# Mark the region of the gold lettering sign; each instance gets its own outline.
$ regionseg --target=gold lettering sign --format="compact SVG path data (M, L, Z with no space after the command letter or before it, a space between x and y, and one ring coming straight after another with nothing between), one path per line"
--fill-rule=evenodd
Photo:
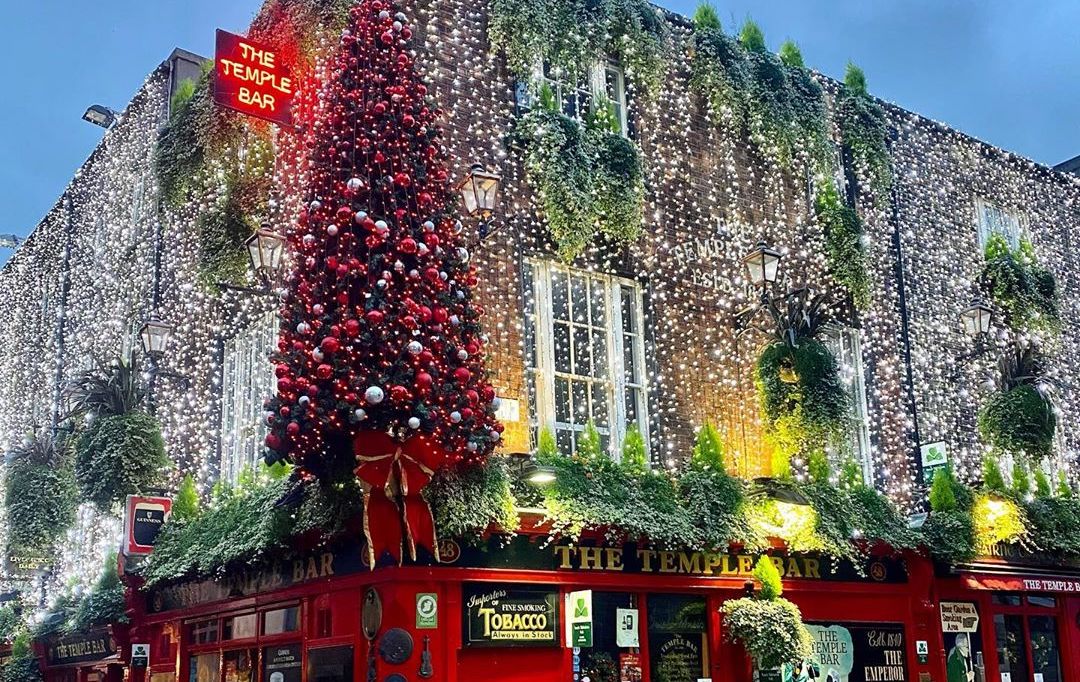
M757 555L690 551L657 550L637 548L635 557L641 573L647 573L731 577L750 577L757 559ZM564 546L554 546L557 569L562 570L573 570L623 572L626 568L623 548L604 547ZM771 556L771 560L783 578L798 578L821 579L821 568L819 559L813 557L793 556Z

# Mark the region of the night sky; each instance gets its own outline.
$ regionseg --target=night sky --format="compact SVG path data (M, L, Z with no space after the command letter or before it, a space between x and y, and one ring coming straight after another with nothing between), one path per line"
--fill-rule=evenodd
M800 43L808 66L840 79L849 59L863 66L874 94L999 146L1051 165L1080 154L1080 1L1062 0L1023 3L994 0L772 0L768 2L724 0L715 5L731 33L750 15L761 25L772 50L788 37ZM56 200L69 179L99 141L103 131L79 118L88 104L99 103L121 109L147 76L176 46L210 56L215 27L242 32L258 7L258 0L112 0L102 3L41 0L30 2L13 0L0 3L0 157L1 233L27 234ZM661 4L686 15L694 12L693 0L664 0ZM10 252L0 249L1 262Z

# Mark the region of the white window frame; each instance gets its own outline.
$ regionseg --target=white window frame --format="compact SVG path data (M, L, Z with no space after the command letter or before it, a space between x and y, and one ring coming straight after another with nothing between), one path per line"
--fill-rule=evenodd
M528 261L533 293L531 316L533 348L527 349L527 358L536 357L536 366L526 367L534 390L530 407L530 420L535 428L548 428L557 437L559 431L583 432L585 424L556 422L556 375L571 377L582 376L556 372L554 340L554 314L552 302L552 275L557 272L570 276L582 277L603 285L607 341L608 374L606 395L608 424L606 428L597 427L598 431L608 436L610 456L617 462L621 459L622 444L627 431L626 393L636 389L638 418L635 423L646 444L646 451L650 441L648 411L648 374L645 362L644 331L644 300L642 288L639 283L629 279L571 268L548 261ZM633 331L627 332L623 327L622 293L624 288L629 289L632 297ZM626 336L631 339L633 356L638 375L632 381L627 380L624 364Z
M822 330L823 342L834 356L839 367L841 380L848 392L851 402L851 411L850 415L852 455L859 464L863 474L863 481L869 485L873 485L873 468L869 429L869 416L864 366L861 345L861 335L858 329L840 325L827 325ZM834 465L842 464L845 453L836 453L840 459L832 461Z
M271 311L256 318L248 325L224 341L221 368L221 404L219 428L221 477L233 483L238 482L241 472L257 465L260 460L262 443L268 429L264 419L263 402L276 390L276 378L269 355L275 346L278 334L278 316Z
M533 88L538 89L544 82L550 86L559 110L565 113L564 106L566 93L571 89L576 95L588 91L589 100L588 105L590 109L598 98L603 97L614 102L621 135L628 137L627 99L625 70L617 61L610 59L595 62L589 68L582 82L573 88L561 80L558 75L552 77L545 74L544 64L541 59L537 59L534 65L529 83L519 91L518 105L525 110L532 108L536 97ZM616 86L614 96L608 92L607 79L609 74L615 77ZM575 110L573 118L581 120L586 113L578 105Z
M975 216L978 244L980 249L985 248L987 242L992 234L1001 234L1012 249L1018 248L1021 240L1027 233L1027 219L1025 215L1019 212L1010 210L996 203L981 197L975 197Z

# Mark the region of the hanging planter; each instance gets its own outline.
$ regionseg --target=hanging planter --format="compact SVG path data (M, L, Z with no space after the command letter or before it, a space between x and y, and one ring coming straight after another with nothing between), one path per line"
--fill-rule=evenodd
M990 396L979 411L978 420L979 432L988 444L999 451L1025 455L1036 460L1045 459L1052 454L1057 424L1057 416L1051 398L1054 381L1046 375L1044 360L1034 348L1017 349L1003 357L999 363L999 390Z
M754 369L754 379L766 428L766 437L774 448L773 473L780 476L790 473L790 459L797 454L806 457L828 445L840 443L846 433L849 396L841 381L838 365L830 350L814 337L824 320L824 298L805 292L789 299L782 309L775 303L768 308L773 320L775 339L762 350Z
M1022 240L1017 248L1011 248L1002 235L994 233L987 241L984 251L984 265L980 275L981 287L997 308L1003 312L1010 327L1016 331L1058 330L1060 326L1060 313L1058 301L1056 280L1053 274L1038 262L1031 241Z
M761 585L756 595L725 601L722 607L723 621L728 638L744 647L759 671L778 668L786 664L797 665L811 656L812 636L803 622L800 610L795 604L781 597L782 587L778 571L768 556L760 556L752 575Z
M5 505L7 516L8 551L21 555L49 556L75 519L76 495L70 452L65 442L56 442L49 436L41 436L30 440L7 454L4 481Z
M143 493L163 479L163 472L168 464L159 422L141 408L145 396L137 369L131 361L118 360L108 365L100 365L69 382L65 390L71 409L69 416L81 421L75 442L74 474L81 496L102 511L110 511L129 494Z

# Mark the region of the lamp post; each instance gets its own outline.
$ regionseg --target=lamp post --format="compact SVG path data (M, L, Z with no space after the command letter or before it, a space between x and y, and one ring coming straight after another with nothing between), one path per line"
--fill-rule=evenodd
M186 386L189 382L189 377L175 372L161 370L160 363L166 352L173 333L174 326L153 315L147 320L140 329L139 335L143 352L148 361L148 370L149 378L147 392L147 401L151 415L156 413L155 392L157 377L164 376L182 381Z
M276 281L283 265L287 244L286 238L271 228L269 224L265 222L244 241L251 267L262 286L258 287L246 287L223 282L216 283L219 289L259 295L271 294L271 287Z
M760 240L751 251L742 258L742 262L746 267L752 283L755 286L765 287L776 282L779 271L779 266L782 254L769 246L764 240Z
M498 195L501 183L501 176L494 172L488 171L481 163L473 163L463 179L458 186L458 190L461 196L467 213L472 217L479 217L478 228L479 243L483 241L491 232L486 222L494 212L498 203Z
M961 326L967 335L977 338L981 338L989 334L991 330L993 318L993 310L982 302L980 299L975 299L971 304L960 313L960 318Z

